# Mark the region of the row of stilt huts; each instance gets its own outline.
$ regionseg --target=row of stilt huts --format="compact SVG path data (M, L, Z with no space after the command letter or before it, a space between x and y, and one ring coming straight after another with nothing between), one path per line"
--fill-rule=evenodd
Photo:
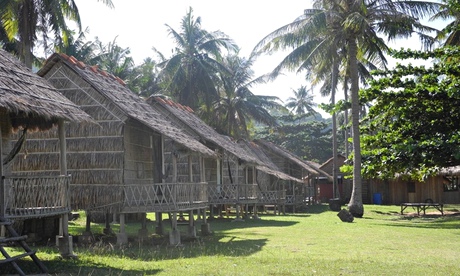
M169 233L170 244L180 244L179 215L189 214L188 231L190 235L196 235L194 213L201 214L201 229L205 234L210 231L206 209L211 218L221 215L221 206L231 206L236 212L236 220L248 214L257 217L258 207L262 205L296 208L301 207L313 192L313 179L319 175L331 177L326 173L304 162L294 155L271 143L264 141L236 141L217 132L198 118L191 109L160 96L153 96L146 100L132 93L121 79L63 54L53 54L37 75L25 68L10 55L1 51L0 105L2 141L0 149L2 161L0 167L1 180L0 213L2 219L23 221L23 231L33 234L38 228L45 229L44 234L56 233L62 255L72 255L72 240L68 233L68 215L73 210L84 210L88 213L87 232L91 231L89 218L95 214L105 216L107 222L115 217L120 222L120 231L117 235L117 241L122 244L127 242L125 227L126 220L135 214L156 213L157 233L163 233L163 213L170 213L171 229Z

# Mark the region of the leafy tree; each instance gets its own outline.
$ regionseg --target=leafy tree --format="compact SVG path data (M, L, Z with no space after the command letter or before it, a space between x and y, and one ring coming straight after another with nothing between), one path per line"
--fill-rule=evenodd
M1 20L1 25L6 36L1 38L2 42L11 41L17 41L17 47L16 51L19 55L20 59L24 61L25 65L31 68L33 59L33 51L40 35L43 48L46 50L50 44L50 40L58 44L68 44L68 39L71 35L71 31L68 27L66 19L76 23L79 29L81 29L81 25L79 12L74 0L6 0L1 2L0 16ZM111 0L102 0L108 6L113 7ZM53 33L54 37L52 40L48 37L48 33Z
M154 94L157 94L161 92L161 86L159 78L159 73L157 63L154 59L150 58L146 58L141 65L135 67L128 77L128 87L134 92L146 98Z
M428 176L442 167L460 165L460 114L458 110L460 103L460 69L458 65L460 58L460 48L443 47L430 52L413 51L407 50L393 53L396 58L435 59L435 63L431 67L407 65L398 65L392 70L374 72L378 78L370 83L371 87L362 91L363 101L373 101L373 106L369 109L369 113L362 128L363 162L363 174L368 177L392 178L397 174L407 175L417 179Z
M233 41L220 31L209 32L201 28L201 17L193 17L193 11L191 7L182 20L180 33L167 25L169 35L171 36L176 45L172 57L158 65L162 67L161 76L162 80L166 83L165 91L170 91L171 95L180 103L191 107L195 109L203 102L209 107L211 103L219 97L216 82L216 73L227 71L226 68L219 62L222 58L222 50L225 49L232 51L238 49Z
M424 33L433 30L419 23L419 18L433 14L438 11L439 3L412 1L368 0L315 0L314 5L316 9L305 14L292 23L282 27L270 34L259 43L257 49L267 52L280 49L288 49L293 50L275 70L298 68L307 69L323 62L335 71L338 65L338 59L342 57L346 61L347 74L350 84L353 142L353 188L351 197L348 207L350 212L356 217L361 217L364 212L362 200L361 165L361 154L359 124L361 110L358 97L359 85L358 61L361 54L367 60L373 60L377 58L384 63L385 59L384 53L388 51L388 47L379 35L383 35L391 40L397 38L407 38L416 32L427 45L432 45L433 40ZM316 54L316 52L326 50L327 55ZM338 54L343 49L344 53Z
M324 121L310 120L312 121L304 120L300 123L292 116L284 116L282 122L275 132L270 128L266 127L258 130L255 136L257 139L261 139L269 141L281 146L303 159L322 163L329 159L332 154L332 149L330 141L331 131L330 125Z
M268 96L256 95L252 93L251 88L254 84L264 82L266 77L253 78L254 73L251 67L253 64L253 58L246 59L235 55L229 55L224 59L222 63L228 70L219 74L220 78L220 84L219 88L220 94L219 99L215 101L210 109L203 113L205 120L211 125L216 127L222 133L238 138L249 138L249 127L253 121L265 124L272 127L277 126L277 122L275 118L271 116L267 109L283 109L283 106L277 102L279 99L273 96Z

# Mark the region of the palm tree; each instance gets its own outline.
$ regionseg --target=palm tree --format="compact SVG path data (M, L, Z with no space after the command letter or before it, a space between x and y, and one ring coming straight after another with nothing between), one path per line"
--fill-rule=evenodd
M252 58L246 59L235 55L227 56L222 63L228 68L228 71L220 73L220 95L219 99L215 101L204 117L209 124L214 126L222 133L238 138L249 138L249 125L254 121L273 127L278 125L277 121L266 109L283 109L284 107L279 102L279 97L255 95L251 91L251 87L258 83L262 83L266 81L266 76L262 76L257 78L253 78L254 73L251 67L254 61Z
M134 92L138 94L143 97L147 98L152 95L160 93L161 90L160 81L158 77L159 73L158 70L157 63L154 59L150 58L146 58L141 65L135 67L131 74L128 77L128 81L127 86Z
M443 0L443 5L439 12L433 16L430 20L439 20L437 19L446 20L453 20L445 26L437 35L437 39L444 40L444 46L453 45L460 46L460 6L457 1L447 0Z
M134 68L134 61L130 54L130 48L123 48L116 43L117 36L113 41L108 43L109 44L104 44L97 39L99 51L99 57L98 55L99 62L99 66L104 70L122 79L127 79L129 75L130 75Z
M256 46L255 50L264 52L282 49L289 49L293 51L275 68L274 73L278 73L283 68L300 70L305 69L335 67L343 60L350 82L353 143L353 188L351 197L348 207L350 212L357 217L361 217L364 212L362 200L361 165L361 154L359 128L359 117L360 109L358 92L359 88L358 59L361 55L367 60L380 60L382 65L386 64L385 54L389 49L379 34L385 35L389 39L406 38L417 32L425 46L432 46L433 40L424 33L434 30L421 24L417 19L435 13L439 7L439 3L412 1L368 0L315 0L313 10L306 10L304 14L292 23L282 27L268 35Z
M182 20L180 33L176 31L167 24L168 32L176 44L174 51L173 56L164 62L159 64L162 68L162 79L166 81L167 85L166 90L171 92L178 102L189 106L193 108L197 108L201 102L205 102L208 106L219 97L216 87L216 73L227 70L219 61L222 57L221 50L225 49L233 51L237 48L233 41L220 31L209 32L201 28L201 17L194 18L191 7Z
M67 24L67 20L75 22L81 31L81 24L79 12L74 0L5 0L0 3L1 5L0 13L1 23L7 37L2 37L2 41L8 40L11 41L17 40L19 42L17 51L21 60L23 60L26 66L32 67L33 50L38 40L39 35L45 51L50 44L49 32L54 34L54 42L58 44L67 44L71 32ZM103 0L101 1L110 7L113 7L111 0Z
M312 89L307 89L307 87L302 85L301 87L296 90L292 89L294 96L287 99L286 106L289 109L297 115L315 116L319 113L313 108L317 106L313 101L314 97L312 93Z
M86 28L85 31L79 33L75 36L74 32L72 32L72 36L68 38L68 44L61 43L54 46L54 51L60 53L64 53L69 56L74 56L78 60L91 65L97 65L100 61L100 55L98 54L98 50L99 41L86 41L86 36L89 32L88 28Z

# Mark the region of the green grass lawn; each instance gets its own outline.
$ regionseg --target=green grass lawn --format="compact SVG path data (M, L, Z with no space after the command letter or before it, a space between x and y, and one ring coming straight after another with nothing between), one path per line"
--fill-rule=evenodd
M419 217L408 215L400 216L400 206L388 206L366 205L364 217L351 223L343 223L337 216L337 212L330 211L326 205L311 206L306 213L277 216L266 214L261 214L261 220L250 219L243 222L232 222L232 219L217 219L210 222L213 235L184 242L182 246L172 247L167 245L169 240L152 234L150 238L141 242L135 240L135 234L141 226L130 224L128 228L132 242L127 246L120 248L108 242L100 242L90 246L74 245L74 249L79 258L62 260L55 248L38 247L38 256L42 259L52 275L257 275L458 275L460 271L460 215L437 216L433 215ZM73 233L84 232L84 217L80 220L71 223ZM102 231L100 226L92 223L94 233ZM154 233L154 222L148 222L149 232ZM446 210L457 211L460 206L446 206ZM409 208L404 212L410 212Z

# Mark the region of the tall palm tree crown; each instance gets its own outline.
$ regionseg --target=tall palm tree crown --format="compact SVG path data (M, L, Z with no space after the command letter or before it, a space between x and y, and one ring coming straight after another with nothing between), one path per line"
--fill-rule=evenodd
M414 34L418 34L424 45L431 46L434 40L424 33L434 30L419 23L419 19L437 13L440 3L418 1L362 0L315 0L314 9L308 10L294 22L282 27L268 35L256 46L255 50L265 52L284 49L292 50L275 69L274 74L285 68L299 70L317 68L321 66L333 68L337 62L344 62L350 79L353 143L353 189L348 207L353 216L360 217L364 214L362 199L361 166L361 156L359 130L359 115L360 109L358 93L359 87L358 61L361 56L368 60L380 60L382 64L386 63L385 54L389 49L381 35L390 40L401 38L407 38Z
M438 33L437 38L444 41L443 44L446 46L450 45L451 46L460 46L460 4L455 0L443 0L443 4L439 12L434 15L431 19L432 21L440 19L443 20L453 20L449 23Z
M297 115L312 115L314 116L319 113L313 108L317 105L313 102L314 96L311 89L307 89L307 87L302 85L301 87L296 90L292 89L293 94L294 92L294 97L289 97L285 106Z
M218 92L216 88L216 74L227 69L219 62L222 58L222 48L233 52L237 47L233 41L220 31L209 32L201 28L201 17L193 17L193 11L191 7L182 20L179 33L167 24L168 32L176 44L172 57L158 65L163 68L161 75L167 84L166 88L176 99L180 103L196 108L203 102L210 106L211 102L218 98Z
M278 102L280 98L273 96L254 95L251 90L252 86L258 83L262 83L266 81L266 76L262 76L254 78L254 73L251 67L254 61L253 58L245 59L235 54L227 56L222 62L228 69L228 71L220 73L219 99L214 102L211 108L204 117L208 119L208 123L220 130L221 133L239 138L249 138L248 128L253 121L265 124L274 127L278 124L275 118L266 109L283 109L283 106Z

